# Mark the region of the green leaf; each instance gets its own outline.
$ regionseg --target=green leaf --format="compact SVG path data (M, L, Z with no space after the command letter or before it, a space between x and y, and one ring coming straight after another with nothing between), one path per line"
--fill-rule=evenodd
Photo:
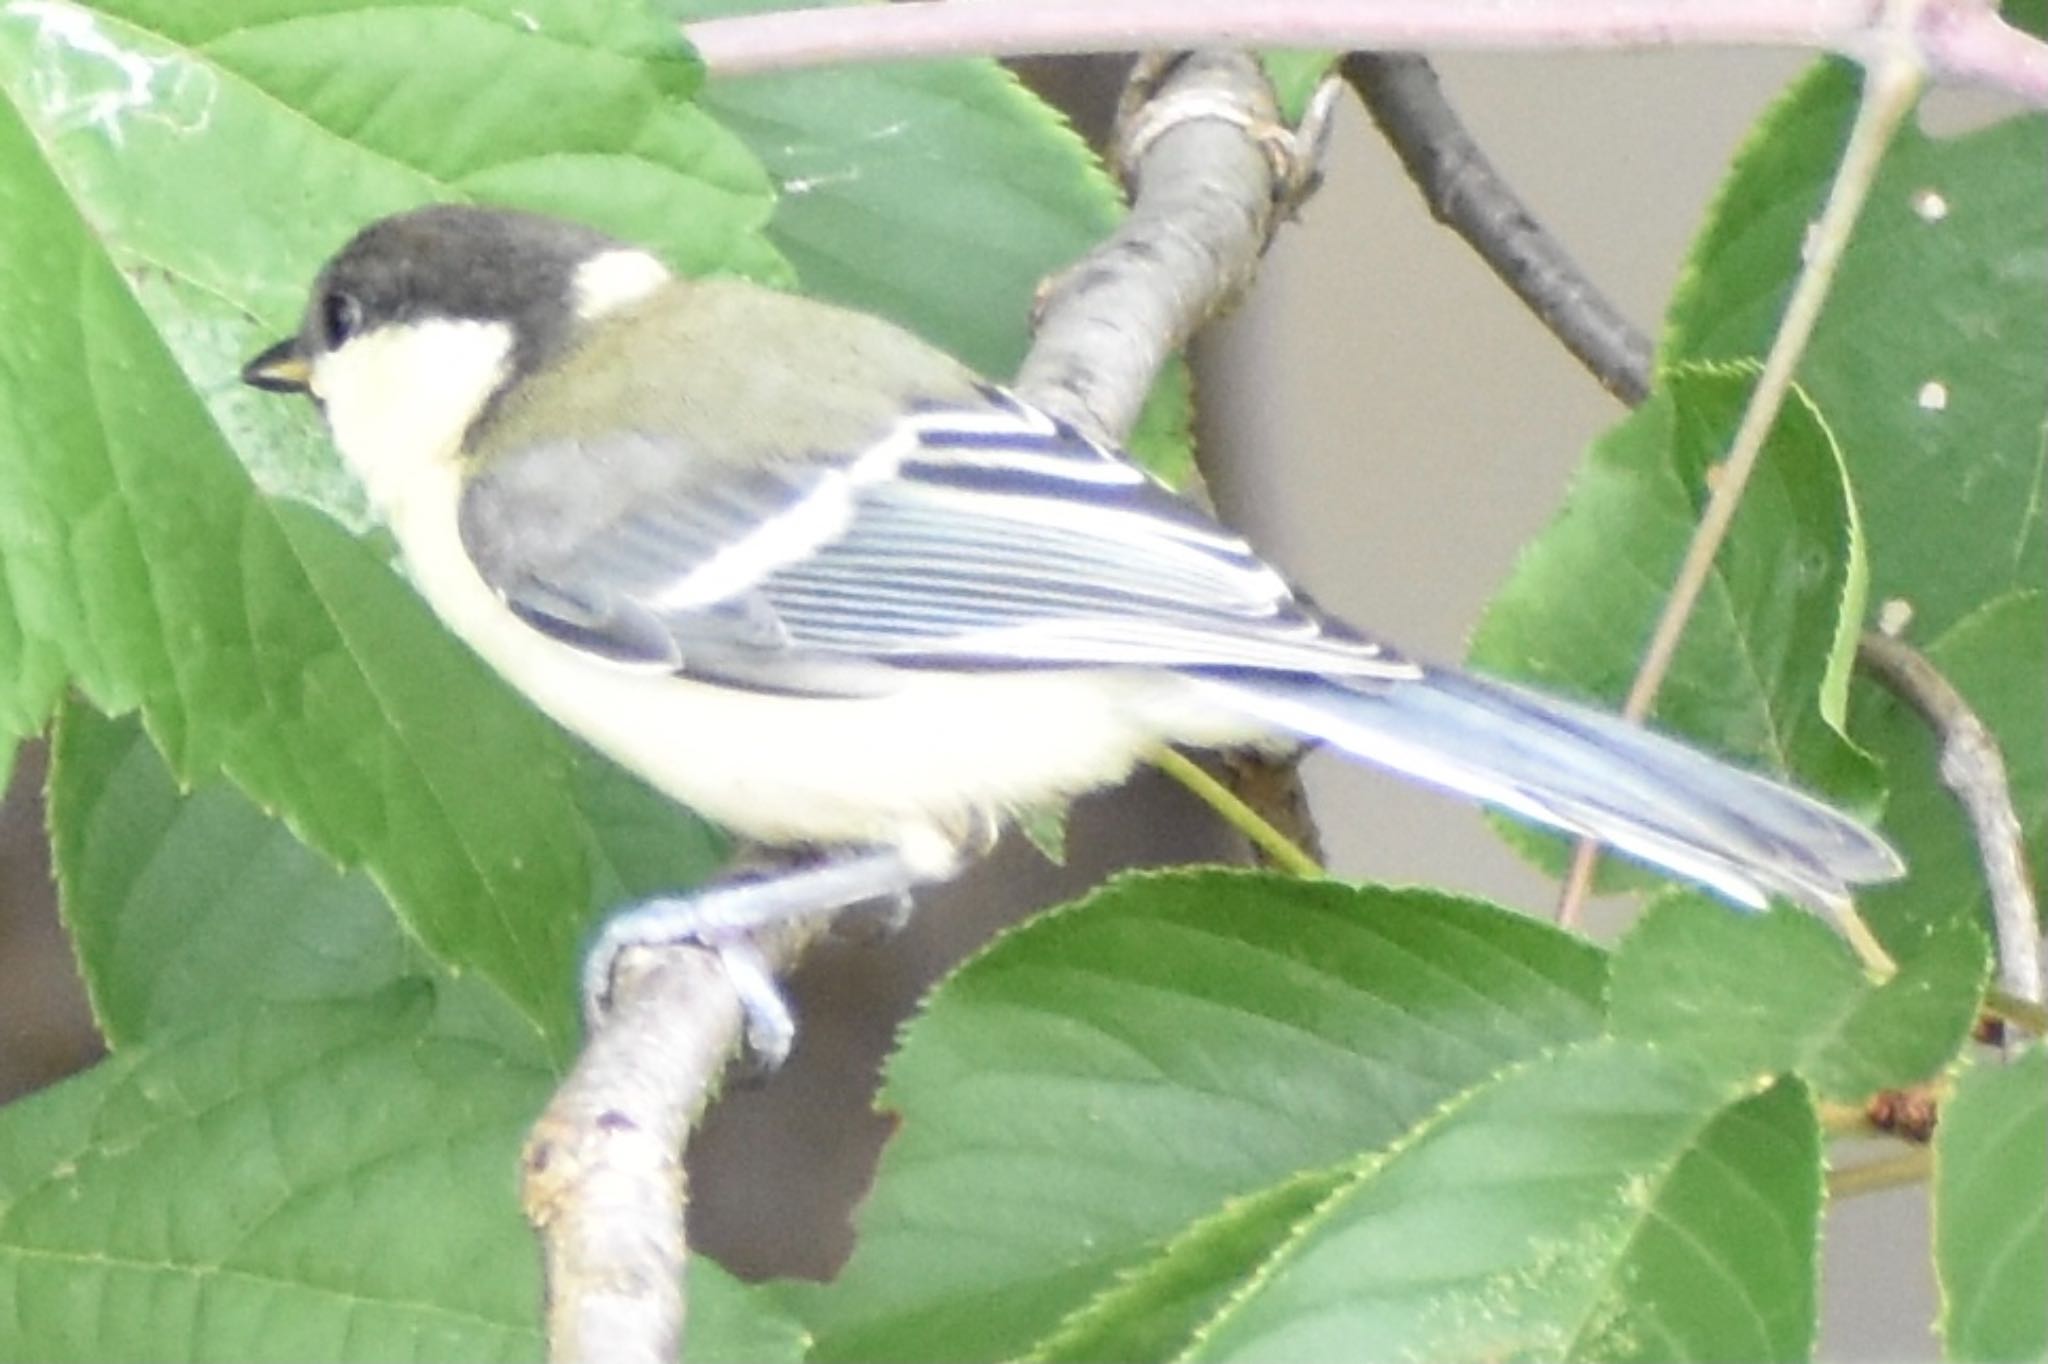
M47 809L62 910L101 1031L117 1050L166 1030L240 1019L270 1003L353 999L404 981L433 980L439 1031L485 1040L536 1065L545 1062L529 1025L485 979L445 975L403 932L384 898L362 872L344 873L325 861L231 786L216 779L182 790L134 719L110 720L74 702L61 711L52 750Z
M292 324L315 265L366 218L433 198L479 195L578 215L657 244L688 265L776 272L776 256L756 231L768 212L768 184L740 146L672 94L688 82L681 53L650 57L648 22L584 17L569 3L204 6L139 0L123 5L18 4L0 12L0 170L11 226L0 246L0 377L0 455L0 625L1 711L33 725L67 674L104 710L137 708L183 782L221 770L333 858L369 870L431 956L481 974L562 1052L572 1031L572 964L599 876L574 774L585 757L454 643L370 546L350 540L332 521L263 495L289 494L359 524L359 498L338 472L310 411L260 397L234 380L242 357ZM702 874L707 839L676 814L675 885Z
M337 871L229 785L217 780L185 793L133 719L109 720L76 703L65 706L53 740L47 810L61 904L99 1026L111 1046L122 1049L163 1026L232 1018L267 1002L356 996L428 968L366 876Z
M1018 811L1014 817L1016 827L1048 861L1057 866L1065 866L1067 854L1067 812L1063 806L1037 806Z
M703 105L749 144L781 190L768 235L795 266L807 293L890 317L999 381L1012 375L1028 346L1034 301L1040 281L1083 256L1116 226L1120 205L1114 185L1067 121L992 62L964 60L834 68L715 81L704 91ZM1167 369L1130 446L1151 469L1177 484L1191 472L1189 380L1183 365ZM676 8L694 17L778 8L782 0L692 0Z
M1950 1359L1993 1361L2041 1359L2048 1346L2048 1176L2041 1153L2048 1145L2048 1048L2037 1042L2007 1064L1980 1062L1965 1070L1944 1106L1935 1138L1935 1260L1942 1291L1940 1330Z
M690 1258L686 1273L686 1293L689 1312L682 1354L685 1364L798 1364L806 1358L810 1338L796 1319L776 1305L773 1293L738 1280L702 1255Z
M1953 924L1903 953L1898 974L1882 984L1874 983L1834 931L1813 916L1792 911L1736 916L1722 906L1689 895L1661 896L1617 948L1610 967L1610 1029L1616 1036L1642 1040L1716 1078L1735 1083L1792 1070L1807 1078L1824 1097L1855 1103L1882 1088L1919 1083L1939 1073L1968 1041L1989 969L1988 946L1974 925Z
M1568 1354L1575 1358L1656 1360L1798 1359L1811 1357L1818 1328L1819 1222L1824 1183L1819 1125L1809 1094L1798 1084L1783 1079L1763 1093L1722 1109L1677 1160L1637 1226L1593 1319Z
M1204 1331L1186 1357L1196 1359L1768 1359L1804 1357L1811 1347L1815 1320L1815 1235L1820 1195L1819 1137L1810 1102L1796 1082L1729 1104L1724 1090L1636 1045L1603 1039L1536 1060L1479 1088L1394 1152L1364 1164L1350 1187L1331 1198Z
M1193 1224L1158 1254L1072 1316L1027 1356L1034 1361L1146 1360L1178 1357L1199 1329L1239 1291L1250 1267L1257 1265L1290 1236L1323 1200L1346 1184L1349 1172L1341 1168L1309 1172L1274 1187L1226 1203L1222 1211Z
M1331 74L1341 54L1322 50L1268 50L1259 54L1261 64L1273 87L1282 120L1290 126L1299 125L1317 88Z
M0 1357L45 1359L525 1359L539 1356L537 1256L509 1191L524 1127L547 1092L549 1073L483 1045L433 1035L428 991L408 986L350 1004L257 1006L234 1024L155 1037L56 1087L0 1110ZM692 1359L799 1358L799 1333L754 1294L711 1271L693 1277Z
M1656 706L1659 725L1860 806L1874 804L1878 776L1870 761L1841 733L1850 664L1861 615L1864 572L1857 522L1836 448L1818 414L1794 394L1781 415L1685 634ZM1688 369L1670 374L1644 405L1594 444L1557 519L1527 548L1475 631L1470 660L1481 669L1524 679L1548 690L1618 701L1626 692L1704 503L1710 472L1724 454L1752 382L1750 371ZM1511 841L1561 865L1558 840L1516 829Z
M1909 863L1908 880L1869 891L1864 903L1868 916L1890 939L1956 921L1988 925L1988 895L1976 842L1956 799L1941 776L1938 747L1925 720L1867 678L1859 683L1854 727L1883 762L1892 792L1885 813L1884 830ZM2036 590L2009 594L1985 605L1921 647L1931 662L1957 688L1999 743L2035 884L2048 886L2048 718L2040 700L2048 690L2048 594Z
M1019 1353L1191 1222L1240 1197L1386 1144L1463 1088L1544 1048L1592 1035L1600 1026L1601 955L1581 941L1490 906L1421 891L1355 888L1239 872L1136 876L1011 934L940 987L892 1062L884 1101L904 1115L861 1219L861 1242L838 1282L803 1298L822 1358L999 1358Z
M2038 588L2048 575L2042 528L2043 423L2048 407L2048 252L2048 120L2028 114L1954 138L1930 138L1907 120L1890 147L1798 375L1826 418L1847 457L1871 550L1873 594L1911 601L1921 630L1935 636L1991 598L2016 588ZM1766 115L1740 156L1690 257L1662 345L1665 362L1762 355L1802 257L1802 242L1833 175L1856 103L1858 78L1845 62L1818 66Z
M459 1043L423 1041L427 994L415 988L351 1006L272 1006L234 1026L135 1048L76 1079L0 1111L0 1355L37 1359L531 1357L534 1353L535 1260L504 1187L515 1164L520 1126L545 1088L545 1075Z
M683 266L787 277L759 230L771 207L759 165L702 113L672 98L682 47L650 60L647 11L635 5L589 7L566 0L436 3L274 0L203 6L178 0L123 0L95 5L19 4L0 16L0 92L36 143L0 157L0 183L54 176L92 249L119 270L206 406L264 489L304 498L361 523L361 500L339 470L310 416L233 382L243 358L296 323L312 273L355 229L373 217L436 199L481 199L574 216L659 248ZM75 268L35 291L62 293ZM67 366L46 349L36 369ZM44 311L31 295L22 311Z

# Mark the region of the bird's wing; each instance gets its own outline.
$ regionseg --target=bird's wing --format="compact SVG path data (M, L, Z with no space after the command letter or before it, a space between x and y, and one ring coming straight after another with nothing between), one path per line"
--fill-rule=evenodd
M578 451L582 459L641 470L637 483L659 489L624 500L595 523L561 527L537 477L527 489L521 464L547 465L562 451L511 452L464 494L463 537L495 588L534 627L595 653L743 684L798 691L858 691L877 684L877 669L1160 666L1304 672L1367 680L1413 676L1414 667L1387 648L1331 622L1302 600L1243 542L1120 456L994 388L984 406L919 409L855 459L739 463L704 459L645 435L614 438L636 448ZM644 467L666 459L674 476L648 480Z

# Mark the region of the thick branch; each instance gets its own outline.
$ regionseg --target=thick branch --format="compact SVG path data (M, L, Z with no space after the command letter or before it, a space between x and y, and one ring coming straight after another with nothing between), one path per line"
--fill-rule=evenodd
M1354 53L1344 59L1342 70L1437 219L1458 233L1608 391L1626 405L1636 406L1648 395L1652 375L1652 344L1597 288L1502 178L1444 96L1438 76L1427 58L1408 54Z
M615 975L612 1009L530 1133L523 1158L522 1203L542 1245L549 1359L665 1364L679 1357L685 1313L684 1274L687 1253L682 1214L687 1202L683 1157L688 1135L714 1095L725 1065L741 1044L741 1003L723 967L710 951L681 945L657 953L637 949L623 955ZM758 947L778 974L789 969L820 930L818 925L795 925L761 936Z
M1041 295L1034 345L1014 381L1018 394L1098 439L1119 444L1129 435L1159 370L1203 321L1235 299L1248 283L1271 232L1285 187L1276 185L1274 149L1286 146L1270 87L1254 61L1243 54L1199 53L1167 61L1142 61L1119 110L1117 154L1132 200L1131 211L1112 236L1048 281Z
M551 1359L674 1360L684 1327L684 1148L740 1041L741 1012L730 978L710 954L692 947L628 953L613 984L611 1011L529 1137L523 1202L542 1239ZM1258 69L1246 57L1202 57L1155 68L1162 81L1120 119L1136 203L1122 230L1048 286L1039 311L1038 339L1017 384L1038 404L1104 438L1123 438L1162 364L1199 322L1242 287L1265 242L1293 166ZM776 975L786 974L824 926L813 923L762 935L755 946ZM1239 116L1254 89L1260 102L1253 118Z
M976 55L1013 56L1228 47L1391 51L1446 50L1604 50L1676 46L1782 46L1834 52L1868 63L1889 42L1882 0L1605 0L1596 7L1580 0L1330 0L1035 0L1029 4L965 4L952 0L920 0L916 3L792 10L710 20L686 26L686 34L717 76L851 62ZM1984 0L1944 0L1923 7L1909 35L1925 68L1936 78L1993 86L2035 105L2048 105L2048 45L2004 23Z
M1282 127L1269 84L1254 59L1240 53L1210 52L1141 60L1119 108L1117 160L1132 197L1132 210L1114 235L1046 283L1034 346L1014 382L1020 395L1098 438L1119 443L1133 426L1160 368L1204 321L1231 305L1248 285L1276 225L1312 181L1328 110L1327 98L1318 98L1298 135ZM1288 759L1250 753L1234 755L1227 769L1231 788L1279 841L1314 850L1320 842L1294 762ZM1252 846L1263 862L1287 866L1267 853L1268 844L1255 837Z
M1990 894L1998 950L1999 984L2009 995L2039 1005L2043 1000L2038 910L2026 863L2023 839L2002 754L1995 736L1950 681L1922 654L1900 639L1873 632L1859 641L1858 665L1925 719L1939 741L1939 774L1963 808L1971 825Z

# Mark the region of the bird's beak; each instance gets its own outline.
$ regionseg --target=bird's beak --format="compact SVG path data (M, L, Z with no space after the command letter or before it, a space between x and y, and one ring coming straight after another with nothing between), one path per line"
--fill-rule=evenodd
M300 350L298 337L289 337L265 349L247 362L240 373L243 382L259 389L280 393L309 393L311 366Z

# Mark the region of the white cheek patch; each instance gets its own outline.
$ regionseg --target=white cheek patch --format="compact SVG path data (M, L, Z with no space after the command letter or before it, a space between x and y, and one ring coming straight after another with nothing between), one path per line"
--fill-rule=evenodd
M586 322L644 299L671 280L671 272L650 253L634 249L620 248L594 256L578 267L574 279L577 315Z
M338 349L321 355L313 364L309 387L322 401L336 445L381 514L390 519L400 510L408 488L424 471L422 464L452 464L464 432L508 375L513 343L512 328L501 322L438 320L382 327L351 339Z

